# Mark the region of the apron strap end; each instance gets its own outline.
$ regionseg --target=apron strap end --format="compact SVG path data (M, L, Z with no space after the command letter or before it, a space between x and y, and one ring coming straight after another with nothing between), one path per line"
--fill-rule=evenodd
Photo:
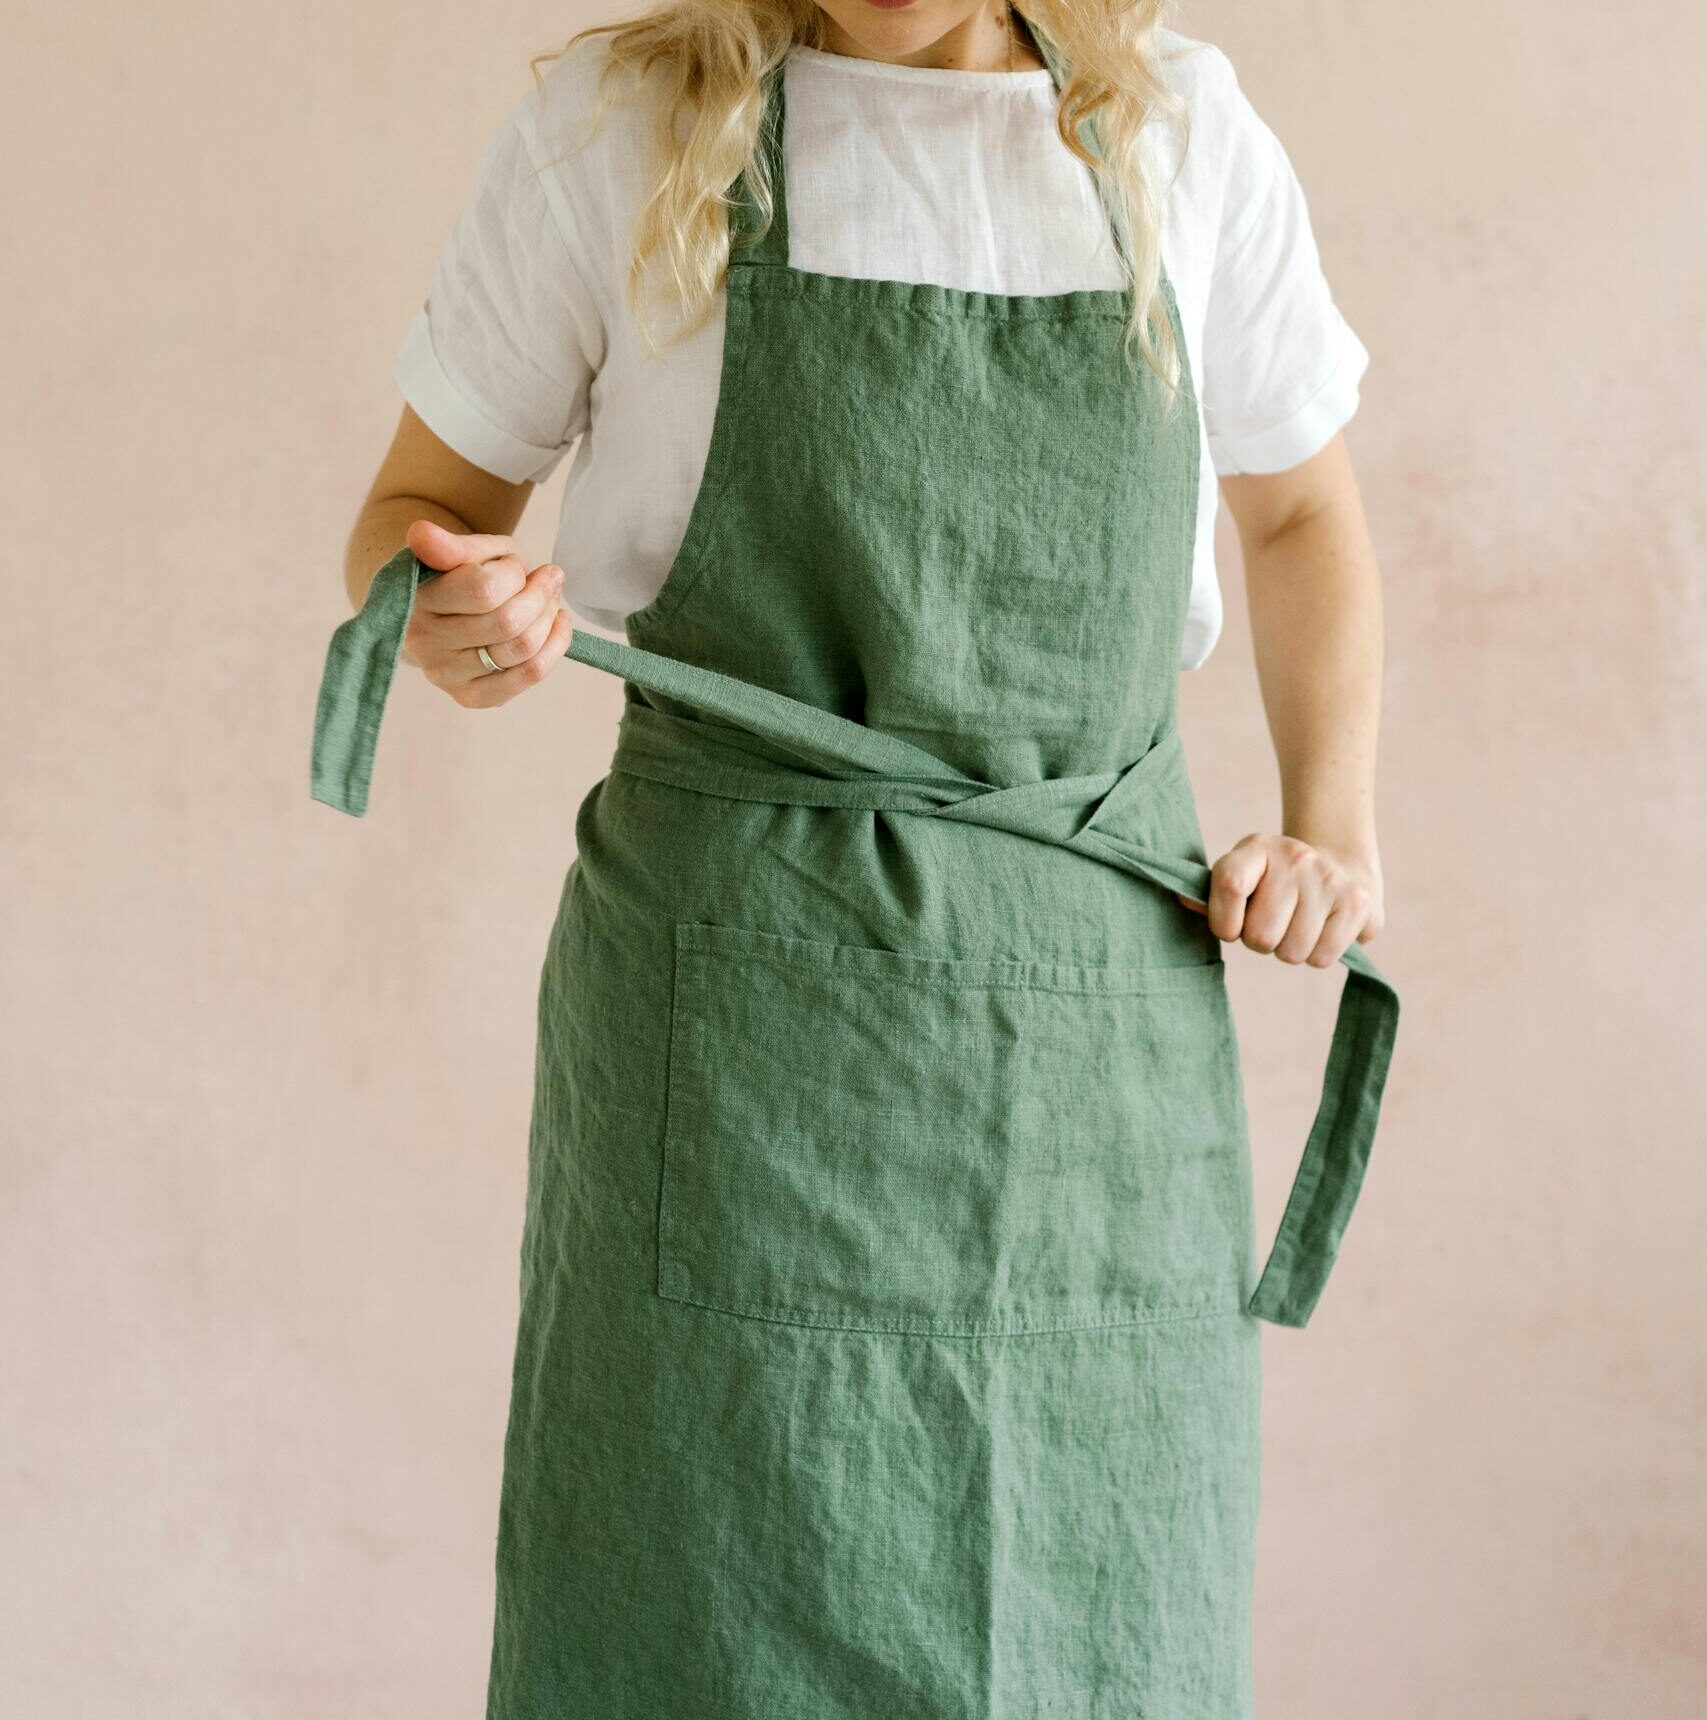
M1360 947L1353 944L1342 959L1347 968L1318 1110L1273 1244L1247 1311L1275 1325L1305 1327L1327 1283L1365 1176L1396 1035L1399 1012L1398 994Z
M372 579L360 610L335 629L328 646L316 706L311 756L310 792L313 799L357 818L366 814L380 726L420 581L438 571L424 567L406 546L380 568Z

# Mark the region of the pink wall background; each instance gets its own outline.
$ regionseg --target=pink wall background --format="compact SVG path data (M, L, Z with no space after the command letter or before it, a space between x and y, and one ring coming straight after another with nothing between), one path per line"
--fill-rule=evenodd
M0 1131L0 1709L33 1720L282 1720L315 1714L450 1720L482 1711L499 1463L515 1306L536 976L581 797L606 766L617 685L574 665L510 709L473 718L406 673L384 734L374 813L357 825L307 799L307 739L325 637L343 614L341 542L397 413L389 365L486 138L524 86L526 56L596 16L587 5L169 4L0 9L0 145L9 215L0 225L6 646L0 684ZM1337 296L1375 355L1353 441L1389 577L1391 636L1383 811L1392 925L1376 948L1407 1006L1383 1138L1334 1285L1307 1333L1270 1333L1258 1649L1260 1709L1274 1720L1693 1720L1707 1710L1707 1375L1702 1329L1707 1188L1703 739L1707 705L1703 20L1694 6L1449 2L1429 7L1193 5L1184 26L1223 44L1302 171ZM1265 1235L1273 1229L1312 1107L1337 980L1233 952ZM1236 579L1225 646L1186 686L1187 734L1212 847L1276 816ZM543 553L555 485L522 528Z

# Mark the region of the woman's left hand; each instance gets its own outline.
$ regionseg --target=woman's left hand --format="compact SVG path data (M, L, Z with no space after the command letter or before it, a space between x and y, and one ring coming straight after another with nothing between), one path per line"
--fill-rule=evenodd
M1180 899L1197 912L1207 912L1210 928L1222 942L1241 942L1258 953L1272 953L1285 962L1326 968L1337 962L1352 942L1367 943L1383 925L1382 885L1378 865L1341 859L1325 850L1289 836L1249 834L1212 865L1209 907Z

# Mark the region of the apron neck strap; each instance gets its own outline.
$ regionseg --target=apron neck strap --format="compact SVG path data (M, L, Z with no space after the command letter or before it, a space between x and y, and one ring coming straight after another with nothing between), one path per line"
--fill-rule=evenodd
M1039 25L1029 17L1025 17L1025 23L1051 74L1058 98L1071 74L1070 68L1058 49ZM1130 270L1130 253L1124 226L1118 211L1110 201L1102 179L1096 181L1099 194L1109 221L1112 239L1123 264ZM1093 117L1085 121L1080 130L1080 137L1092 154L1100 158L1102 148Z
M770 190L772 205L770 224L761 232L762 214L743 170L732 192L731 216L732 224L731 266L787 267L788 256L788 214L783 142L785 115L785 56L767 71L761 83L761 109L757 155L764 167Z

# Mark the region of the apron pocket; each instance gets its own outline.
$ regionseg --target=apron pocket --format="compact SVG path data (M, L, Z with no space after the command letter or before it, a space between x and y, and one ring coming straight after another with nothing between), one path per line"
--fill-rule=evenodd
M937 959L685 921L676 925L667 1104L658 1233L658 1291L664 1297L754 1317L832 1328L964 1335L1041 1332L1241 1310L1254 1274L1254 1240L1244 1103L1223 964L1132 969L1020 960Z

